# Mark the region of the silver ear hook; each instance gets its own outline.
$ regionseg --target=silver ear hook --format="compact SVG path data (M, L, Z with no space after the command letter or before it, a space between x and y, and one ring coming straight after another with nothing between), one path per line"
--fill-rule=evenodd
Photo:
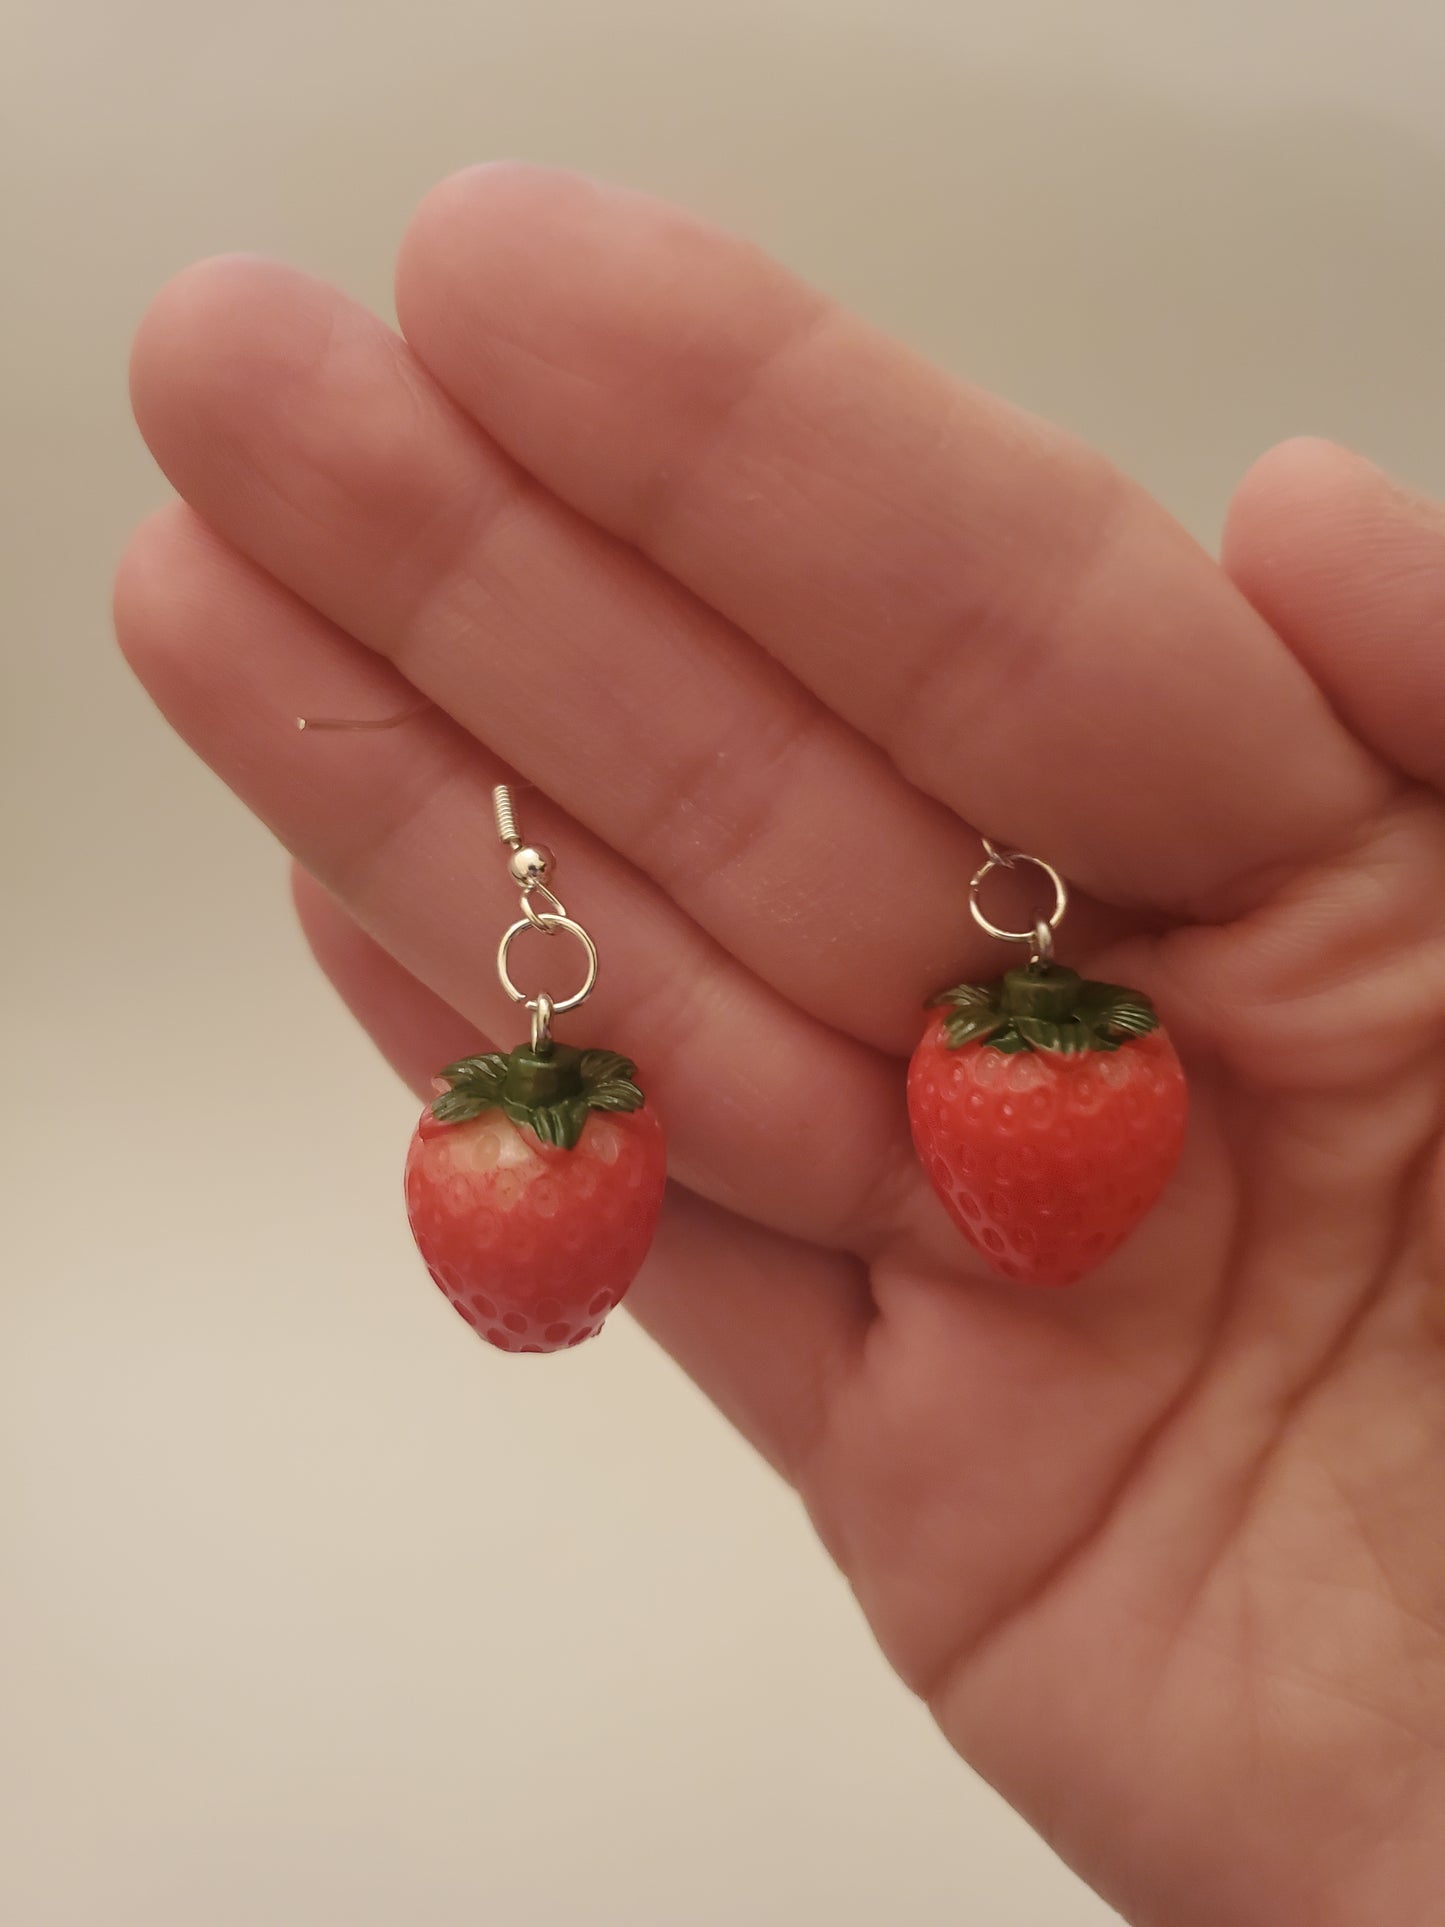
M335 731L344 732L386 730L416 718L433 706L424 699L411 708L388 717L373 719L352 719L297 716L295 722L298 731Z
M510 851L507 870L520 889L522 915L504 932L497 951L497 969L504 992L531 1013L531 1049L544 1056L551 1048L551 1018L577 1007L590 995L598 976L598 953L591 935L571 917L547 881L555 866L555 857L546 845L524 843L518 828L511 792L506 784L495 785L492 798L498 838ZM555 999L543 990L530 996L516 986L507 967L511 944L529 927L549 936L563 931L578 940L587 959L582 986L567 998ZM360 719L298 716L295 720L298 731L378 731L396 727L421 715L433 706L424 699L407 709L387 717ZM536 900L540 896L551 908L538 909Z
M578 1007L592 991L598 975L598 954L592 936L570 916L548 882L555 865L555 856L546 846L522 841L509 786L499 784L493 788L493 806L499 840L509 848L508 871L521 890L522 915L505 932L498 947L497 966L502 987L513 1000L524 1005L531 1014L532 1048L543 1054L550 1046L551 1016ZM529 997L514 984L508 966L509 950L516 937L531 926L550 936L562 930L577 939L586 956L586 969L581 987L569 997L554 1000L546 991ZM539 911L534 899L543 897L552 908Z

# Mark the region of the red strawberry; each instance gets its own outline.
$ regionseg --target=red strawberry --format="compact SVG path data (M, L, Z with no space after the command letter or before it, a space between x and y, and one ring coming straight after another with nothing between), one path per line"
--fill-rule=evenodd
M633 1064L615 1054L552 1044L543 1054L524 1049L463 1060L440 1074L446 1087L420 1120L407 1156L405 1186L410 1226L429 1272L459 1312L492 1344L506 1351L546 1352L577 1344L593 1335L630 1285L651 1244L665 1188L665 1154L662 1130L635 1083Z
M1075 973L1050 964L1011 971L996 985L963 985L938 1001L946 1008L925 1033L909 1067L908 1102L915 1147L936 1191L964 1235L997 1271L1022 1283L1070 1285L1118 1247L1162 1192L1181 1151L1186 1111L1184 1072L1147 998L1135 991L1084 981Z

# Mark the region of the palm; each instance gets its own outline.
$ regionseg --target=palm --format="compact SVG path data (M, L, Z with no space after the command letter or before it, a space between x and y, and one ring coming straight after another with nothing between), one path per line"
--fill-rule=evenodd
M1175 1193L1101 1284L1058 1309L967 1290L967 1268L895 1248L872 1268L879 1315L858 1370L837 1388L803 1485L898 1668L925 1692L945 1729L1135 1921L1378 1919L1386 1902L1360 1841L1427 1837L1443 1786L1426 1764L1439 1744L1445 1669L1439 1632L1445 1556L1435 1521L1445 1415L1429 1197L1441 1099L1437 1069L1412 1067L1401 1037L1437 1021L1427 967L1404 1007L1344 938L1319 944L1276 908L1251 932L1181 933L1133 952L1133 973L1185 1006L1208 1007L1226 972L1237 1033L1278 1022L1257 947L1280 937L1279 960L1322 988L1285 1059L1266 1080L1208 1079L1196 1109L1194 1148ZM1379 868L1362 864L1355 896L1363 916L1379 915L1373 961L1382 973L1440 845L1433 809L1404 827L1398 851L1404 900L1364 906ZM1321 1076L1321 1037L1350 1035L1355 1062ZM1398 1893L1426 1892L1429 1878L1411 1865Z
M137 350L138 413L188 502L144 531L121 574L121 637L166 711L303 860L302 917L338 987L417 1087L479 1029L509 1035L510 1009L478 983L507 906L484 803L502 760L538 785L527 827L563 853L559 887L598 935L607 968L584 1037L634 1054L669 1128L678 1188L635 1302L656 1333L799 1487L901 1674L929 1697L950 1736L1135 1921L1401 1918L1430 1884L1428 1814L1445 1720L1445 1555L1430 1527L1442 1355L1432 1147L1443 1109L1430 1059L1445 1016L1444 922L1427 887L1445 848L1429 634L1445 537L1348 458L1298 451L1261 475L1236 510L1230 565L1273 629L1164 517L1075 446L918 367L746 252L655 207L564 180L504 170L450 183L420 216L401 274L409 351L328 289L250 262L199 269L161 298ZM1191 1144L1168 1198L1117 1260L1075 1294L1025 1294L976 1275L909 1157L900 1071L929 989L998 965L959 914L979 843L970 823L1045 853L1082 886L1070 958L1153 991L1191 1065ZM378 714L396 706L399 669L439 710L384 736L296 738L289 713Z

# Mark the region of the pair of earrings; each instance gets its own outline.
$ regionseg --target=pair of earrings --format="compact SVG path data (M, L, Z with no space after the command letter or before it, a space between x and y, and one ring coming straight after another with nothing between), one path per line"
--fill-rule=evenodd
M496 958L502 989L531 1016L529 1039L509 1052L471 1056L442 1068L410 1145L404 1180L410 1226L429 1272L462 1316L492 1345L512 1352L546 1352L576 1345L594 1335L631 1284L651 1244L665 1189L665 1141L630 1060L607 1049L580 1049L552 1038L552 1020L582 1005L598 980L597 946L553 891L555 859L547 848L522 841L507 787L493 791L497 828L520 899L520 914L503 933ZM1182 1149L1186 1106L1184 1072L1148 998L1136 990L1085 980L1053 960L1053 939L1069 904L1066 885L1049 863L985 840L985 859L968 886L970 914L989 937L1027 948L1027 962L989 983L960 985L940 995L907 1074L908 1109L915 1147L934 1189L964 1237L996 1272L1021 1284L1073 1284L1121 1244L1162 1192ZM519 989L510 970L513 944L528 931L571 938L582 952L582 981L565 997ZM1054 902L1026 931L1000 927L985 914L981 893L994 872L1032 865L1050 882ZM297 719L304 728L386 727L406 716L371 725Z
M597 979L597 947L554 894L552 852L521 841L507 788L496 789L493 803L522 912L501 937L496 964L504 991L530 1013L530 1038L507 1054L487 1053L445 1066L411 1143L404 1180L410 1226L431 1275L461 1314L491 1343L507 1351L550 1351L592 1337L629 1286L650 1246L666 1184L663 1135L629 1060L607 1049L579 1049L552 1039L552 1020L584 1003ZM970 882L970 913L990 937L1028 947L1028 961L991 983L961 985L944 993L909 1066L908 1106L915 1147L934 1188L962 1234L997 1272L1020 1283L1073 1283L1121 1243L1164 1188L1182 1147L1186 1104L1183 1072L1149 1000L1137 991L1084 979L1053 961L1053 936L1067 908L1067 888L1051 865L985 842L986 858ZM582 983L565 999L517 988L509 965L513 942L529 930L571 937L583 952ZM1001 927L987 918L980 896L993 871L1034 864L1051 882L1055 904L1026 932Z

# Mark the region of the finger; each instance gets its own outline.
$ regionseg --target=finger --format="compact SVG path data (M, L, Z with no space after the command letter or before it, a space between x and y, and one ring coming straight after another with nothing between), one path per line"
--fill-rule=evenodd
M769 649L835 710L878 741L910 779L991 833L1044 851L1104 899L1212 914L1249 898L1248 873L1330 847L1376 804L1380 774L1340 728L1306 675L1193 542L1146 496L1069 438L948 380L827 303L752 250L644 197L539 169L473 169L436 189L416 217L401 255L397 305L408 340L447 389L543 484L646 553Z
M1400 772L1435 786L1445 783L1445 739L1440 728L1445 696L1445 506L1406 490L1360 455L1320 439L1297 439L1272 449L1247 473L1231 505L1223 548L1225 566L1243 592L1300 659L1351 729Z
M399 963L359 925L314 877L296 862L291 869L292 896L300 926L318 965L391 1067L420 1098L429 1098L437 1069L466 1056L496 1048L494 1041Z
M851 1370L871 1314L867 1290L856 1262L787 1240L738 1219L673 1185L650 1259L625 1304L725 1414L777 1468L788 1475L808 1458L835 1385ZM305 871L296 871L293 886L302 927L322 969L394 1068L419 1096L426 1094L434 1066L481 1042L469 1022L394 960Z
M154 518L132 543L117 582L117 627L129 659L172 724L380 943L445 1001L491 1035L515 1038L520 1018L495 978L496 941L518 911L491 819L490 788L499 771L461 730L436 712L393 731L354 736L296 732L295 712L381 716L403 705L395 674L232 550L183 507ZM675 1174L713 1199L817 1243L868 1244L904 1197L916 1194L897 1065L799 1014L737 964L634 870L557 810L528 794L535 833L562 853L558 877L570 909L595 935L604 963L596 994L568 1033L633 1056L668 1131ZM569 995L581 963L567 939L525 936L512 951L511 967L528 988ZM827 1155L809 1150L820 1140L827 1119Z
M383 324L322 283L264 263L222 260L181 278L158 301L136 341L134 385L138 417L162 465L191 503L232 543L401 670L475 735L651 875L738 958L804 1008L872 1043L902 1051L917 1037L919 1002L984 959L982 942L965 943L964 888L981 855L976 838L732 627L638 556L533 485L445 398Z

